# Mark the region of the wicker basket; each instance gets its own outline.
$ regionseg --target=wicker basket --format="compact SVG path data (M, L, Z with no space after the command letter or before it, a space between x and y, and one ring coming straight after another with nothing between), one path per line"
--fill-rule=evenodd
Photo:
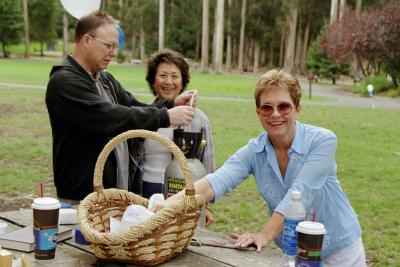
M134 264L148 266L154 265L164 262L181 253L188 245L196 229L201 209L204 205L204 197L195 194L192 173L189 168L185 157L179 148L171 141L159 134L144 130L131 130L116 136L104 147L97 160L94 172L94 192L88 195L79 205L78 214L82 232L87 240L91 242L92 250L98 259L106 261L119 261ZM121 219L124 211L130 204L138 204L147 207L148 200L138 195L124 190L103 188L102 179L105 161L112 150L120 143L128 139L138 137L154 139L165 145L178 161L186 179L185 195L176 202L165 208L148 219L136 225L132 226L127 230L119 233L107 233L110 217Z

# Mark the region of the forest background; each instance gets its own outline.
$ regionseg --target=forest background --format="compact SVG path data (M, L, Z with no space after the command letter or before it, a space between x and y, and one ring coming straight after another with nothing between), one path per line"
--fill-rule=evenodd
M321 78L331 79L334 84L341 75L348 75L356 84L366 77L373 77L367 81L375 86L375 92L385 91L391 97L399 96L398 81L400 74L400 26L400 0L333 0L329 1L307 0L270 0L266 1L246 0L112 0L103 0L100 7L117 19L124 32L125 44L119 51L117 58L118 62L144 63L149 55L162 48L167 47L181 52L192 64L192 70L199 70L205 72L258 72L274 67L282 68L291 73L305 75L310 79ZM46 50L54 50L61 44L64 55L73 50L73 31L76 20L64 11L59 1L53 0L0 0L0 40L4 57L12 56L13 45L24 43L23 56L27 58L34 52L44 56ZM366 96L366 86L354 87L353 91Z

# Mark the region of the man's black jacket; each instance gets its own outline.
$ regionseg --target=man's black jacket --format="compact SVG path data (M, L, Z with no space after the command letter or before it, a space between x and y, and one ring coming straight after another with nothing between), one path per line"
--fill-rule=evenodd
M110 90L116 104L108 102L101 97L95 84L89 73L69 55L60 65L53 66L47 88L46 97L46 103L52 128L53 144L53 164L54 180L58 197L80 200L93 191L93 174L96 161L99 154L107 142L113 137L127 130L136 129L156 130L161 127L169 127L170 123L167 109L162 107L173 107L173 101L165 101L152 106L139 102L128 92L119 83L110 73L100 70L100 75L106 90ZM116 162L115 155L111 153L105 165L103 179L104 188L116 187ZM141 191L134 184L138 185L141 181L135 181L129 176L129 190L136 192ZM134 163L130 159L130 168L135 168Z

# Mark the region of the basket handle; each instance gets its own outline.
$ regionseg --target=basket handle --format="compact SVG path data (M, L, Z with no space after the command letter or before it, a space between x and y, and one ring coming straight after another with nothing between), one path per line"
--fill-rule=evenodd
M188 196L192 196L195 194L192 171L190 169L186 158L181 150L173 142L162 135L155 132L150 131L146 130L130 130L116 136L107 143L99 155L97 159L94 171L94 178L93 183L94 187L94 191L99 193L104 190L102 177L103 178L104 165L109 155L117 145L129 139L134 138L150 138L158 141L165 146L174 156L174 157L178 162L181 169L186 180L186 185L185 194Z

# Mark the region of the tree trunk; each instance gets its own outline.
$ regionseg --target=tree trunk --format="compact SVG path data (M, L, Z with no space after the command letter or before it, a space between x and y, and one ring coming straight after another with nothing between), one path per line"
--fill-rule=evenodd
M264 49L261 50L260 48L260 62L259 60L260 66L265 66L266 58L266 50Z
M222 72L223 58L223 36L224 16L224 0L217 0L217 13L216 22L217 20L216 26L217 24L216 33L216 47L215 51L216 55L215 59L214 70L217 74Z
M338 0L331 0L331 4L330 17L330 25L331 25L337 20L338 6Z
M29 58L29 28L28 9L28 0L24 0L23 3L24 29L24 57L25 59Z
M286 34L286 26L285 26L282 31L281 36L280 44L279 59L279 67L282 68L284 63L285 44Z
M227 71L230 71L231 69L232 53L232 49L231 30L231 14L232 0L228 0L228 8L229 14L227 24L227 35L226 54L226 62L225 66Z
M393 82L395 88L398 88L398 84L397 77L398 74L392 67L390 71L390 75L392 79L392 83Z
M144 63L145 57L145 34L144 30L143 25L141 25L140 32L140 58L142 62L143 63Z
M215 7L214 14L214 22L213 35L212 52L212 62L213 66L215 66L216 56L216 41L217 35L216 37L217 31L217 11L218 11L217 7Z
M122 24L123 24L122 20L123 22L124 6L124 0L118 0L119 11L118 13L119 23Z
M309 20L308 20L304 33L302 49L300 63L300 67L301 73L304 73L304 69L305 63L307 56L308 46L309 40L310 22Z
M289 29L288 42L287 42L285 59L284 66L284 70L289 73L293 73L294 69L295 44L296 40L296 36L297 16L297 4L292 6L291 6L289 11L287 15L287 22Z
M260 46L258 41L255 41L254 46L254 57L253 68L253 72L256 73L258 72L259 63L260 59Z
M200 48L201 46L200 41L201 43L200 38L201 38L199 29L197 28L196 27L196 31L195 33L196 37L195 50L195 61L198 62L200 58Z
M226 65L226 70L229 71L231 70L232 62L232 39L230 35L227 37L226 52L226 60L225 67Z
M102 0L101 7L100 9L103 11L107 12L107 0L103 1Z
M345 14L346 4L346 0L340 0L340 5L339 16L339 20L340 22Z
M68 20L68 16L66 12L63 12L63 53L64 57L68 55L68 43L69 39L68 34L68 24L69 24Z
M203 0L202 21L202 43L201 47L202 53L202 72L207 72L208 66L208 59L209 49L208 45L209 39L209 0Z
M160 50L164 48L164 40L165 18L165 4L164 0L159 0L159 32L158 49Z
M356 54L355 56L356 58L358 67L361 71L364 77L368 76L367 75L366 71L363 65L362 60L360 56Z
M355 11L357 16L358 18L361 14L362 4L362 0L356 0L356 1Z
M269 46L269 54L268 67L272 67L273 65L273 54L274 56L273 49L272 41Z
M243 62L244 46L245 28L245 22L246 4L246 0L242 0L241 15L241 23L240 32L239 49L238 66L238 70L241 74L243 71Z
M131 43L132 55L132 59L136 59L137 58L136 47L137 35L135 31L132 31Z
M247 44L244 50L244 70L248 72L252 70L253 61L252 52L254 48L254 41L250 39L247 38L246 43Z
M295 51L294 64L294 71L295 73L299 73L300 71L300 66L302 47L303 42L302 39L302 32L300 26L297 32ZM301 25L301 23L298 24Z
M232 40L232 66L233 66L237 65L237 61L236 61L238 58L238 40L234 38Z
M2 42L2 46L3 56L4 58L8 58L9 56L9 54L7 50L4 42Z

